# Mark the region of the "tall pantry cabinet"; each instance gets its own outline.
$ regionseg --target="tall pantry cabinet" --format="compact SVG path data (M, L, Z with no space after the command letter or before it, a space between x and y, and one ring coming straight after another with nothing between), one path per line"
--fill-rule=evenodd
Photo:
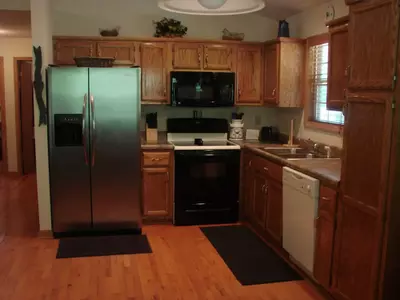
M345 0L350 6L349 41L349 67L348 90L344 107L345 121L341 186L336 229L333 263L332 292L336 299L351 300L399 299L399 291L394 276L399 275L400 257L399 231L400 227L399 161L400 156L396 155L400 147L398 136L400 89L396 79L398 69L399 5L398 0Z

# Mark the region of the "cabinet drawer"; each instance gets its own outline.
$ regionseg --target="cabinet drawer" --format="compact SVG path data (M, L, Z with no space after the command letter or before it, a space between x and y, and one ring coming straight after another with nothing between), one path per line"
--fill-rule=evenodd
M279 182L282 182L282 166L281 166L270 161L264 158L258 157L257 158L253 160L252 166L253 166L259 171L271 178Z
M143 158L143 166L165 166L169 165L170 159L170 153L168 152L143 152L142 156Z
M320 216L324 216L328 219L333 221L335 213L336 213L336 206L337 192L334 190L330 188L321 185L320 189L319 210L319 212Z

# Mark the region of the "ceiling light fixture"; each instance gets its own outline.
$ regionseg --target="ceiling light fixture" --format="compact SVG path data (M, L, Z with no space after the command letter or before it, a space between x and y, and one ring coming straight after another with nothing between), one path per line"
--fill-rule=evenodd
M265 1L263 0L192 0L158 0L158 5L161 9L172 12L184 14L195 15L212 15L216 16L227 15L234 15L245 14L255 12L260 10L265 7Z

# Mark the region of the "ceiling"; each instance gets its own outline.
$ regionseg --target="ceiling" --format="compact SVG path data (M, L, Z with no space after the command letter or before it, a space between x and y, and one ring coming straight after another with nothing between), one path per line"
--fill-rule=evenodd
M266 17L274 19L285 19L291 16L299 13L311 7L321 4L326 3L331 1L329 0L265 0L267 6L261 11L259 13Z

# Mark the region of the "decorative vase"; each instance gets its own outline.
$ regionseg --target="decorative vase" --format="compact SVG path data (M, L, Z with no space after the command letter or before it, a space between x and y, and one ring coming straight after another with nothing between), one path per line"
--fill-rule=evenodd
M244 138L244 124L242 119L233 119L231 124L230 125L230 139L233 140L243 140Z

